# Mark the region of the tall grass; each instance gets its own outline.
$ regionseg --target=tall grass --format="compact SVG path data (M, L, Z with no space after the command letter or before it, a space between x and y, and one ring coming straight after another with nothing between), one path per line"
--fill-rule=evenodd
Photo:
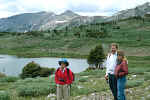
M15 82L20 79L18 77L8 76L6 77L4 77L0 78L0 82Z
M50 83L29 83L31 84L21 85L16 88L18 89L16 89L19 96L31 96L36 97L34 96L48 95L50 93L55 93L56 91L55 84L51 84L50 86Z
M0 100L10 100L10 94L8 92L4 91L0 91Z

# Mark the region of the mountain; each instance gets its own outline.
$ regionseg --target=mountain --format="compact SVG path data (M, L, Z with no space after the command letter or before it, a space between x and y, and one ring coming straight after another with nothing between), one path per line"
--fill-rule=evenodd
M150 2L148 2L142 5L140 5L132 9L128 9L126 10L120 11L112 16L107 18L108 21L114 20L125 19L131 17L139 16L143 17L145 14L150 13Z
M33 30L38 30L42 24L48 23L46 22L49 20L55 19L54 18L55 14L51 12L41 12L37 13L28 13L17 15L11 17L5 18L0 19L0 31L9 31L14 32L18 31L16 32L21 32Z
M74 17L81 16L75 13L70 10L68 10L63 13L59 15L61 16L63 16L66 17L64 16L69 17Z
M26 13L9 17L8 18L4 18L0 19L0 30L1 32L5 31L10 32L22 32L33 31L48 30L56 28L62 28L70 25L71 26L79 25L84 24L90 23L94 20L93 18L95 17L81 16L69 10L66 11L58 15L52 12L46 12L30 13ZM100 20L104 18L103 17L99 16Z
M143 17L145 14L150 13L150 3L148 2L146 3L138 6L132 9L128 9L126 10L120 11L112 16L108 17L104 16L82 16L75 13L69 10L66 11L58 15L52 12L46 12L30 13L26 13L9 17L8 18L4 18L0 19L0 30L1 32L5 31L12 32L21 32L34 31L49 30L57 28L59 29L63 28L67 26L78 26L84 24L97 23L109 21L116 20L125 19L130 17L139 16Z

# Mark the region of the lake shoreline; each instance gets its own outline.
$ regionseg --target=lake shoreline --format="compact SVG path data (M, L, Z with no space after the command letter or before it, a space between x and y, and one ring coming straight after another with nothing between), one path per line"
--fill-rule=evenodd
M6 53L0 52L0 55L8 55L15 56L19 58L36 58L49 57L64 58L75 58L82 59L86 59L88 55L83 55L72 53L31 53L33 54L29 53L19 53L15 52L11 53Z
M21 72L24 66L25 66L29 63L33 61L38 64L42 67L49 68L53 68L57 69L59 66L58 61L62 58L54 57L45 57L29 58L25 58L23 57L19 58L18 56L10 55L2 55L4 54L0 55L0 61L1 63L0 72L4 72L6 75L11 76L18 76ZM67 59L69 62L70 63L68 67L72 69L71 70L75 72L76 73L78 73L84 71L88 66L89 68L89 66L86 59L78 58L67 58ZM78 70L77 68L78 66Z

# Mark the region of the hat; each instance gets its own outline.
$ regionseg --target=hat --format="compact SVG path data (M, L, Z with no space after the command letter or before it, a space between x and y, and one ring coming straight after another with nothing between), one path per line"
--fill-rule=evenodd
M60 63L65 63L67 67L68 65L69 67L69 61L68 63L67 59L63 58L59 61L58 62L60 66L62 64Z

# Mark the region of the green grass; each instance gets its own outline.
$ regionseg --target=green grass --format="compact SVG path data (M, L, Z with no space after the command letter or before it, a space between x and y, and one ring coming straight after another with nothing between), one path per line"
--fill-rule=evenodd
M127 89L133 92L131 93L127 93L127 100L141 100L141 97L145 97L148 100L147 94L148 96L150 93L146 88L150 86L149 77L150 79L150 61L149 63L150 55L150 33L149 35L150 29L150 22L141 23L141 21L129 20L124 20L117 23L120 27L120 29L113 29L111 24L106 25L108 32L109 36L104 38L94 38L84 37L84 35L80 38L73 36L76 29L71 30L68 36L64 37L63 34L59 36L56 36L52 38L47 33L43 33L45 36L33 36L24 34L20 35L11 35L10 33L4 34L0 36L0 54L5 54L16 55L20 57L64 57L68 58L72 57L77 58L86 58L92 48L94 48L97 44L102 43L106 54L109 50L109 46L113 41L119 44L120 49L124 50L128 60L129 72L127 83ZM10 100L45 100L45 99L49 93L55 93L56 90L54 81L54 77L41 78L39 77L34 79L30 78L23 80L19 78L10 77L6 77L3 75L1 75L0 82L0 91L5 91L6 93L1 95L10 96ZM104 78L105 70L88 70L83 72L76 74L75 78L75 82L72 84L71 93L72 98L79 96L86 96L94 92L101 93L111 94L109 87ZM141 40L137 42L137 39L141 34ZM85 35L84 31L81 32ZM134 74L137 77L133 77ZM87 26L84 27L87 28Z
M135 56L142 55L146 56L146 55L150 56L149 49L150 51L150 45L149 47L150 42L149 42L150 40L145 40L138 42L136 40L122 39L108 38L102 39L84 38L78 39L80 38L70 37L62 37L55 39L46 39L43 37L34 37L23 35L21 36L14 36L0 37L0 53L3 54L16 55L20 57L63 57L82 58L88 57L87 56L88 54L92 48L93 48L100 43L102 43L106 52L108 52L108 46L113 42L117 42L120 46L120 48L125 50L127 55L131 55Z
M137 87L143 84L144 80L128 80L126 87L127 88L132 88Z
M0 91L0 100L10 100L10 94L8 92L4 91Z
M51 77L41 78L39 77L35 78L19 79L17 81L13 81L9 82L8 81L2 82L0 84L0 90L3 91L8 91L11 100L32 100L30 99L37 100L44 100L50 92L51 93L56 93L56 86L54 80L54 76L49 76ZM88 70L83 72L82 72L75 75L75 82L72 84L71 89L71 97L74 98L78 96L86 96L91 94L92 93L103 93L110 94L109 86L106 82L104 78L105 72L105 70ZM137 91L134 96L132 92L132 94L126 94L128 95L127 98L135 97L135 100L138 100L140 96L144 95L142 94L140 94L142 89L144 89L150 86L149 81L148 82L149 78L150 68L146 66L143 67L144 71L143 69L142 71L140 67L135 67L129 66L129 69L133 71L133 73L130 73L127 78L127 84L126 88L133 92L136 91ZM140 61L148 61L147 57L129 57L130 64L134 63L135 60ZM142 73L137 73L134 68L141 70ZM148 91L144 94L146 97L149 92ZM136 77L133 77L133 75L136 75Z
M90 29L89 25L86 26L85 25L81 32L81 30L77 28L73 29L75 28L70 29L67 36L63 36L64 33L61 34L53 37L49 37L49 35L53 33L51 33L43 32L39 33L44 35L38 36L24 34L20 35L15 35L11 33L0 33L3 34L0 38L0 54L5 54L16 55L20 57L61 57L82 58L86 58L90 50L100 43L102 43L105 49L105 52L108 52L108 46L113 42L115 42L119 44L121 49L125 50L126 55L131 56L150 56L149 49L150 51L150 38L149 40L150 34L149 35L150 29L150 22L147 22L143 23L139 20L135 21L135 19L131 19L129 20L120 21L115 25L120 26L120 29L113 29L114 25L112 24L106 24L105 26L107 29L109 36L108 36L104 38L95 38L85 37L84 35L79 38L72 35L72 34L76 33L77 30L80 30L81 34L86 34L86 29ZM47 35L45 37L45 34L50 34L47 36ZM140 41L138 41L138 38L140 38Z
M1 83L6 82L15 82L20 79L18 77L8 76L6 77L4 77L0 78L0 81Z

